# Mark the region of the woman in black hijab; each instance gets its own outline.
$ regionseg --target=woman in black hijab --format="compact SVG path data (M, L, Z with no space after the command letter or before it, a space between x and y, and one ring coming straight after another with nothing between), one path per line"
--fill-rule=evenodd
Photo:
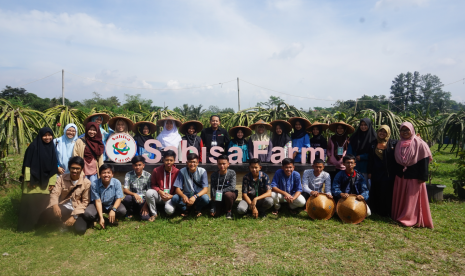
M203 162L202 161L202 152L201 150L204 145L202 140L200 136L198 136L198 134L203 128L203 127L202 123L198 121L192 120L193 121L188 121L182 124L180 128L180 132L184 135L181 142L181 144L184 139L186 142L186 147L193 147L197 149L199 158L199 163ZM183 157L180 150L179 152L179 161L183 161L184 155Z
M289 133L292 128L291 124L286 121L282 120L276 120L269 123L274 127L271 129L272 135L272 143L273 147L280 147L284 148L285 158L288 158L288 149L293 147L292 146L292 141L289 135Z
M40 130L38 135L26 150L22 168L23 181L22 190L22 194L18 224L18 231L24 232L33 230L39 220L41 213L45 210L48 205L50 196L50 192L54 187L56 181L58 170L58 161L56 155L56 150L52 142L53 138L53 133L50 128L46 127Z
M347 153L356 156L356 165L355 169L362 174L367 182L369 190L370 189L370 185L367 180L367 170L369 154L372 148L372 144L377 140L377 135L375 131L369 118L365 118L361 120L358 128L355 132L350 138L350 141Z
M314 122L310 128L307 130L312 134L312 138L310 140L310 144L312 148L321 148L325 151L324 152L326 156L327 143L326 138L321 134L328 128L328 124L322 124L318 122ZM319 152L318 151L315 155L315 159L320 159L325 160L325 156L320 156ZM310 155L309 154L309 159L310 159ZM309 161L310 164L310 160Z
M134 127L134 139L136 142L137 149L136 156L147 156L151 159L152 159L156 158L154 154L147 151L144 146L146 141L154 139L153 134L156 130L156 125L150 122L146 122L145 121L141 122L138 122ZM154 144L150 144L150 147L156 149L156 145Z

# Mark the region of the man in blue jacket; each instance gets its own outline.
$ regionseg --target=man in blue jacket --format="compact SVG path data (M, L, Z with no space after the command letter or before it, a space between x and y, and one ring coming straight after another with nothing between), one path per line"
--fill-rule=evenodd
M369 192L366 181L361 173L354 169L356 165L356 159L354 155L346 154L343 158L343 163L347 170L341 171L336 175L332 184L331 189L332 194L337 202L341 198L347 198L351 194L356 194L359 201L363 200L367 201L369 197ZM372 213L369 208L367 204L367 217Z

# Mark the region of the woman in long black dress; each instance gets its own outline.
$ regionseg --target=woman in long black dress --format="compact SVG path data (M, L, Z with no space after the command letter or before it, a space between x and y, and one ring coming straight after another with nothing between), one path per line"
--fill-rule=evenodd
M38 135L26 150L23 163L22 170L23 177L22 194L18 224L17 230L23 232L32 231L36 225L40 217L41 213L45 210L49 203L50 196L50 192L53 188L56 182L58 170L58 162L55 148L52 142L53 138L53 133L50 128L46 127L40 130Z
M371 211L380 215L383 216L389 217L391 213L392 202L394 183L396 174L395 173L397 165L394 154L397 140L390 139L391 131L388 125L382 125L377 132L377 141L372 143L372 147L369 153L368 165L367 169L368 173L368 179L371 179L371 187L369 199Z

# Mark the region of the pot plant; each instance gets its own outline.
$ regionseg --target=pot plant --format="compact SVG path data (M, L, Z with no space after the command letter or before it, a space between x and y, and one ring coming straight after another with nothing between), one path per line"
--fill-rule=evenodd
M432 182L433 178L437 175L439 167L439 165L436 161L434 157L440 153L437 151L432 153L433 159L430 163L429 165L428 174L428 183L426 186L427 190L428 198L430 202L438 201L442 201L443 199L443 191L446 187L445 185L439 184L432 184Z
M454 191L461 199L465 199L465 150L463 150L458 153L459 157L457 168L455 171L455 178L456 178L453 182Z

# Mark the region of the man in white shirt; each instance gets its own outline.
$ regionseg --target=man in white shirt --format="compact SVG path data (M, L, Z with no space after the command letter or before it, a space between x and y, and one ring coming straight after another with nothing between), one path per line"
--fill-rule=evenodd
M310 196L316 196L320 193L326 193L329 198L332 198L331 191L331 179L329 173L324 171L324 161L321 159L315 159L312 165L313 169L305 170L302 179L302 197L304 195L306 202Z

